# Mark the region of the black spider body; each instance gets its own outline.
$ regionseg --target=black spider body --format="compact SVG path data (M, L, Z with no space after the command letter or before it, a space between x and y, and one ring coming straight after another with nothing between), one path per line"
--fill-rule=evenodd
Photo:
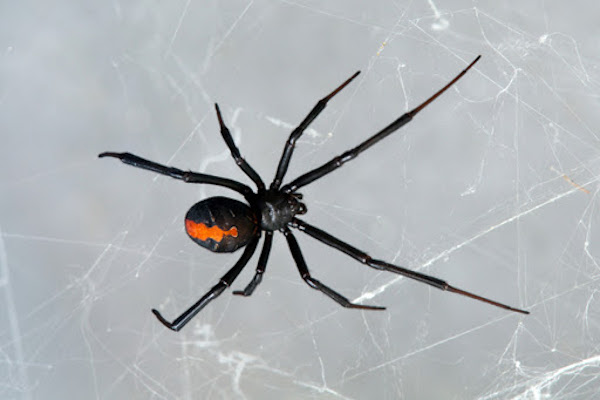
M354 158L410 121L414 116L462 77L477 62L478 56L471 64L440 90L416 108L406 113L360 144L326 163L302 175L286 185L281 186L297 141L303 132L325 107L328 101L353 80L360 73L357 72L327 96L320 100L291 134L284 148L274 179L268 189L254 169L242 157L223 121L218 105L215 105L222 136L237 164L258 188L254 191L245 184L226 178L182 170L153 162L129 153L102 152L98 157L114 157L129 165L148 170L190 183L213 184L233 190L243 195L248 204L227 197L212 197L192 205L185 218L186 232L194 242L214 252L233 252L244 247L243 254L233 267L221 278L217 284L181 315L172 322L167 321L157 310L152 310L156 317L168 328L177 332L187 324L194 316L232 284L253 255L263 232L265 237L254 277L244 290L234 291L237 295L250 296L260 283L267 264L274 231L283 233L302 279L312 288L321 292L344 307L371 310L381 310L385 307L356 304L316 279L312 277L291 228L297 229L372 268L396 273L440 289L456 293L512 311L528 314L527 311L511 307L457 288L440 279L379 260L374 259L364 252L314 226L296 217L306 213L307 207L300 201L302 197L296 190L332 172Z

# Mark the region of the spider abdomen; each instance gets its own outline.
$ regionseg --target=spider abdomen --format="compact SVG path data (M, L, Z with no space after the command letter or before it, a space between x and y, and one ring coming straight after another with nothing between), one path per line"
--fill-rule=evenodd
M242 247L246 246L258 233L257 218L248 205L236 200L224 197L212 197L197 203L190 208L185 217L185 226L188 236L199 245L213 252L233 252Z

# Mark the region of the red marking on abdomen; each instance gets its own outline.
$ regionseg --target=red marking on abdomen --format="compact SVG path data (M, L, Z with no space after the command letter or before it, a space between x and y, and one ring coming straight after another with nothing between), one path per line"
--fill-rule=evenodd
M228 236L237 237L238 235L237 227L233 227L226 231L222 229L217 226L208 227L202 223L197 223L191 220L186 220L185 223L186 230L190 236L199 240L204 241L210 238L217 242L221 242L224 236Z

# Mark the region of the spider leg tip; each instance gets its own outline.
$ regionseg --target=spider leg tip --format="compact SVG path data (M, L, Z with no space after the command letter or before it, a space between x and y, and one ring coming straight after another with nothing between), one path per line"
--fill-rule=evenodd
M178 331L180 330L182 326L178 327L168 321L162 316L158 310L154 309L150 310L162 324L169 329L177 332Z
M367 310L376 310L374 311L386 310L386 307L379 306L365 305L357 304L353 304L353 308L357 308Z
M158 310L154 309L151 309L152 312L157 318L162 323L166 325L168 325L168 321L162 316Z
M116 158L122 161L123 161L124 158L128 156L128 153L107 152L106 152L103 152L98 155L99 158L110 157Z
M219 105L215 101L215 108L219 124L223 128L224 123L222 117Z

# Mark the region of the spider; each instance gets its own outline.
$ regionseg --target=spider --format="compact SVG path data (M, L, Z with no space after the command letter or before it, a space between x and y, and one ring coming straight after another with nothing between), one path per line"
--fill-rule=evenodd
M185 228L188 235L196 244L218 253L229 253L245 247L240 259L205 295L172 322L167 321L156 309L151 310L161 323L173 331L179 331L209 303L223 293L234 281L248 262L257 248L262 231L265 237L254 276L243 290L232 291L234 295L250 296L261 282L272 246L273 232L278 231L283 233L302 279L312 288L321 292L342 306L348 308L368 310L384 310L386 307L356 304L315 278L310 273L298 243L290 228L295 228L374 269L392 272L421 282L439 289L459 294L511 311L526 314L530 313L457 288L440 279L379 260L374 259L364 252L297 217L306 213L307 209L298 190L337 169L409 122L413 117L461 78L482 56L478 57L445 86L414 109L406 113L381 130L358 145L317 168L310 170L289 183L282 185L297 141L307 127L323 110L331 99L359 75L358 71L317 103L304 119L291 133L285 145L273 180L268 189L258 174L242 156L223 120L218 103L215 107L221 134L236 163L258 188L256 192L243 183L222 177L182 170L153 162L130 153L102 152L98 157L114 157L129 165L164 175L190 183L212 184L230 189L242 195L248 204L226 197L212 197L194 204L187 213L185 219Z

